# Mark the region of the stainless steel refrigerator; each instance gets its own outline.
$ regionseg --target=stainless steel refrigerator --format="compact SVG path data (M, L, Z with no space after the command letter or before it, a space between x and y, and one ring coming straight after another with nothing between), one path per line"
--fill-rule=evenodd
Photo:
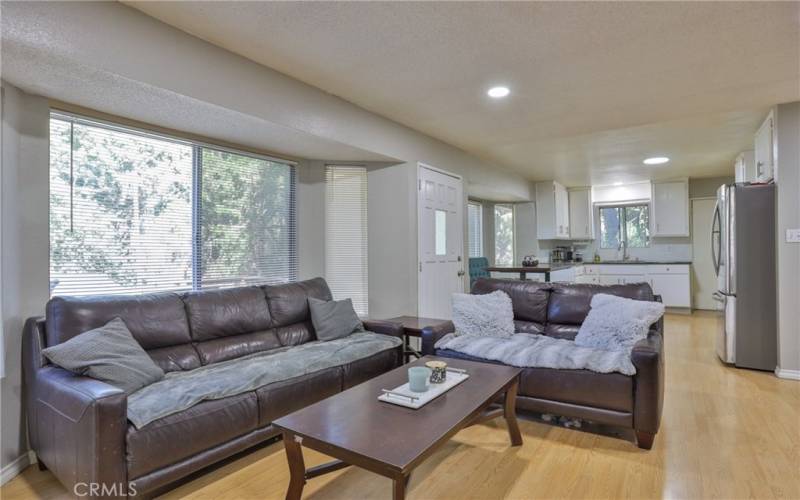
M711 234L712 258L718 280L714 298L719 301L724 312L724 323L717 335L716 347L718 355L724 362L734 364L738 367L773 371L777 364L777 331L775 217L775 184L752 184L742 183L722 186L718 189Z

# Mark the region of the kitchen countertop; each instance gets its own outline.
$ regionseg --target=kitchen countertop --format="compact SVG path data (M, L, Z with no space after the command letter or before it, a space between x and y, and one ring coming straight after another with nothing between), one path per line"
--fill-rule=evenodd
M630 260L628 261L606 261L596 262L592 261L574 262L558 262L549 264L551 271L554 271L566 269L583 265L690 265L691 261L658 261L636 260ZM539 265L548 265L544 262Z

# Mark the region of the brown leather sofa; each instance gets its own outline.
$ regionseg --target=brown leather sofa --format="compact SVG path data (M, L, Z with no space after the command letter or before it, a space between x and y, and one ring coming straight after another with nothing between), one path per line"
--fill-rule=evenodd
M205 401L179 413L164 417L136 430L126 419L126 393L102 381L75 375L47 362L41 353L43 347L54 345L120 316L140 344L164 371L190 370L205 365L279 347L301 344L316 339L307 304L308 296L330 301L331 293L323 278L290 284L194 292L73 298L55 297L47 303L45 318L29 318L24 331L23 358L24 393L30 444L38 459L72 492L77 484L82 494L92 483L104 485L100 496L120 496L133 491L140 495L155 491L191 473L280 434L271 425L271 421L394 368L401 363L401 348L386 350L359 361L261 387L254 391L218 400ZM367 331L402 337L402 325L377 321L365 321Z
M586 370L563 370L543 368L525 368L522 373L516 405L518 409L572 417L614 426L633 428L639 448L650 449L660 424L664 387L663 318L652 326L647 338L634 345L631 358L637 372L633 377L617 373L602 374ZM557 338L574 339L589 310L592 296L598 293L605 293L639 300L660 301L647 283L620 285L560 284L481 278L473 284L472 294L483 294L501 289L511 297L515 317L516 331L541 334ZM422 330L422 349L424 354L491 362L450 350L436 349L435 344L440 338L454 330L451 322L436 328L427 328Z

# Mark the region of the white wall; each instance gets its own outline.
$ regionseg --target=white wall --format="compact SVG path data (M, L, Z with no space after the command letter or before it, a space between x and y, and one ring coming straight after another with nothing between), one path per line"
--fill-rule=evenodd
M27 317L42 314L49 292L48 280L49 246L48 220L49 138L49 109L47 100L25 94L3 81L2 152L2 318L5 361L5 376L2 380L2 433L0 437L0 463L4 469L26 451L24 426L21 407L21 339L22 325Z
M800 229L800 102L778 105L775 109L775 127L777 146L776 164L777 208L777 219L776 223L778 282L779 375L800 378L800 243L786 243L786 229Z

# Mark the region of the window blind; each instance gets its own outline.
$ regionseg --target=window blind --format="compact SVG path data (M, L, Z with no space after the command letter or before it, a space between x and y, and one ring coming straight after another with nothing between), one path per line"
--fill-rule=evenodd
M189 290L203 287L296 280L297 270L295 235L294 166L250 155L221 151L191 142L54 112L50 124L50 295L87 295Z
M359 316L365 317L368 313L368 245L367 222L367 173L364 167L352 166L328 165L326 169L325 245L326 277L334 298L338 300L348 298L352 299L354 309Z
M482 213L482 204L470 202L468 205L468 243L469 257L483 257L483 236Z
M200 271L200 286L206 288L295 281L297 274L297 261L295 247L295 189L294 170L292 166L241 154L203 148L200 155L201 201L199 209L201 248Z

